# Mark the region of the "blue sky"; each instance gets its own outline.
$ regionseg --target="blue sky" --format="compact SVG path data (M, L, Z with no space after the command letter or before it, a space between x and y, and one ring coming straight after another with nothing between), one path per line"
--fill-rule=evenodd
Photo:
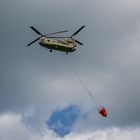
M78 120L78 118L82 117L82 115L80 111L78 106L74 105L70 105L62 109L58 109L52 112L52 113L49 119L46 124L48 127L60 136L62 137L70 133L74 125Z

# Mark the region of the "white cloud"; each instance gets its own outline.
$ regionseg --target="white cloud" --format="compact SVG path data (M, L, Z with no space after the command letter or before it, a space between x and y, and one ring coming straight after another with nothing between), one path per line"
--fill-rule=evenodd
M20 114L16 115L18 114L9 113L5 113L7 114L1 114L0 117L0 139L3 140L12 140L10 139L17 140L26 140L24 139L28 140L32 139L37 140L39 140L39 136L35 134L32 134L30 128L24 123L23 118Z
M23 120L23 118L21 115L12 113L6 113L0 115L0 136L1 140L12 140L10 139L17 140L49 140L72 140L112 140L139 140L140 138L140 128L112 128L101 130L91 131L82 133L78 133L74 132L67 136L63 138L61 138L57 136L51 131L47 129L42 127L42 131L37 132L33 131L33 128L28 126Z
M102 130L98 130L94 132L90 132L83 134L73 134L67 139L66 140L70 139L79 140L94 140L92 139L97 140L134 140L132 139L139 140L140 138L140 133L139 135L140 129L136 128L138 129L131 129L127 128L129 129L111 128L110 129Z

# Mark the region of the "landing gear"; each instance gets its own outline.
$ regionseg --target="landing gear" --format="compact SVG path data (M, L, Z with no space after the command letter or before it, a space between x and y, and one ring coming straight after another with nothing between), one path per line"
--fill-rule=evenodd
M49 51L52 52L52 50Z

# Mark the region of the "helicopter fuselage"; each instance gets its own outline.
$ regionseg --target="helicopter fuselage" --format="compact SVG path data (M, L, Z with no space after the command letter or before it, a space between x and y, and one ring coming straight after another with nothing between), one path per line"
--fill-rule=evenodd
M74 40L70 38L67 38L62 41L62 40L53 39L46 36L44 36L40 38L40 42L39 43L40 45L49 49L51 50L49 51L56 50L68 53L69 52L73 52L77 49L75 47L77 46Z

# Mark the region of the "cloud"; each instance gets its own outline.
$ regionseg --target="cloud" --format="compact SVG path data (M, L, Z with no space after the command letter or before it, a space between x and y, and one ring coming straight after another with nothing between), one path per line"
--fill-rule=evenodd
M19 115L17 115L9 113L7 114L1 114L0 117L0 138L3 140L8 140L12 139L17 140L19 139L24 140L24 139L29 136L27 136L28 132L27 128L22 121L22 117Z
M30 128L30 126L26 124L24 120L24 116L19 115L21 114L10 113L10 112L8 113L0 114L0 139L3 140L9 140L13 139L14 140L40 140L40 134L36 133L33 132L33 128Z
M140 129L128 129L130 128L122 129L116 128L112 128L110 129L102 130L98 130L94 132L90 132L83 134L71 134L73 135L69 136L69 139L78 140L94 140L92 139L97 140L121 140L121 139L124 140L124 139L129 140L134 140L132 139L138 140L140 138L140 134L139 133Z
M106 126L102 121L97 118L93 118L94 114L86 125L86 129L93 126L93 124L102 127L111 125L114 126L120 126L140 125L140 113L139 109L140 103L139 101L140 97L139 90L140 92L140 73L139 75L140 67L140 36L140 22L139 18L140 8L140 4L139 0L120 0L116 1L108 0L104 1L100 0L87 0L89 1L73 0L69 1L61 0L57 2L54 0L29 0L22 1L14 0L10 1L6 0L0 3L1 24L0 28L1 32L1 43L0 50L1 64L0 99L0 112L4 112L8 110L22 113L23 109L31 105L37 106L34 118L28 120L36 125L42 125L43 122L57 106L65 106L65 104L78 103L84 105L87 109L94 107L88 95L75 76L65 62L63 57L61 57L61 52L56 52L50 53L49 50L40 47L37 43L32 46L34 47L25 47L28 42L37 37L37 35L30 30L29 26L34 25L41 33L47 33L55 31L68 29L70 34L74 33L81 25L85 24L86 26L85 30L76 36L77 39L84 43L84 47L77 47L77 51L67 56L73 64L82 80L86 83L87 86L94 90L95 89L97 99L106 106L109 111L109 118ZM30 111L24 114L25 116L29 116L34 112Z
M51 131L48 129L41 127L43 128L39 131L34 131L33 128L28 125L23 121L23 117L19 114L10 113L6 113L4 114L0 114L0 136L1 140L12 140L10 139L19 140L49 140L47 139L54 140L93 140L91 139L98 140L122 140L120 139L125 140L123 139L130 140L139 140L140 138L140 128L112 128L100 130L84 132L85 133L78 133L74 132L70 134L63 138L61 138L56 135Z

